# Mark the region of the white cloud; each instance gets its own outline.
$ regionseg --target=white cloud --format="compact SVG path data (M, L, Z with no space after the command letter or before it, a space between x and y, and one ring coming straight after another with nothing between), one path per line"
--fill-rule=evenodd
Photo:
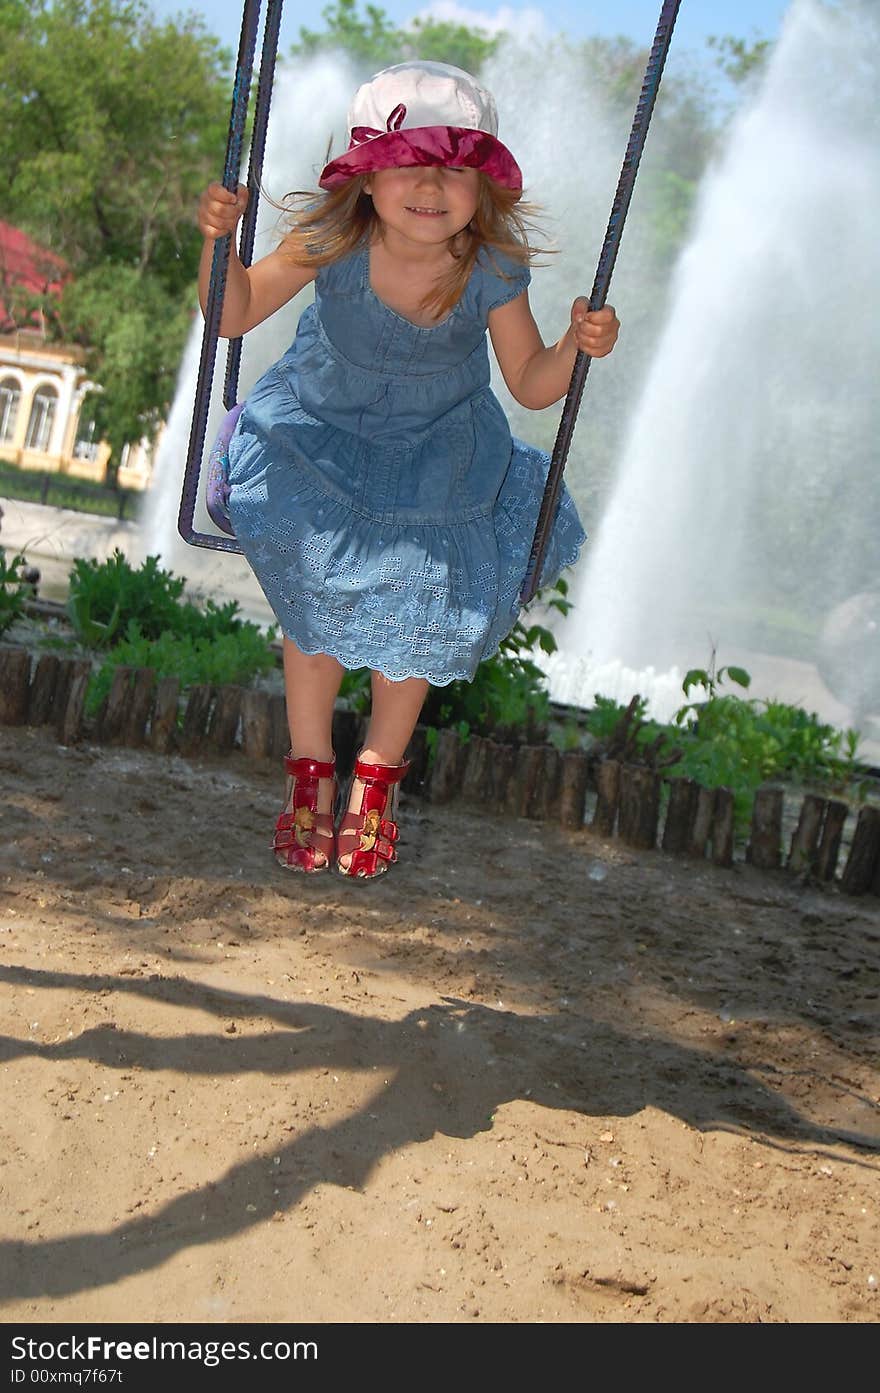
M437 20L479 29L492 35L503 31L522 41L549 37L549 30L544 16L538 9L513 9L508 6L501 6L492 12L463 5L454 0L435 0L420 11L416 18Z

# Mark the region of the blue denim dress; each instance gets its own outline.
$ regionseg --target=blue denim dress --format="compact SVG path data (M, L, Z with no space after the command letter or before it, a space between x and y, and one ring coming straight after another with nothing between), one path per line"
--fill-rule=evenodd
M520 294L530 281L529 269L481 254L462 298L446 318L433 327L418 327L382 303L371 289L367 247L318 272L314 303L302 314L293 346L253 387L230 442L228 509L233 528L284 633L305 653L329 653L350 669L369 667L396 681L416 675L436 685L472 678L479 662L493 654L514 625L549 461L545 453L512 438L502 407L491 390L486 334L489 311ZM570 495L563 491L541 579L545 585L576 559L585 536Z

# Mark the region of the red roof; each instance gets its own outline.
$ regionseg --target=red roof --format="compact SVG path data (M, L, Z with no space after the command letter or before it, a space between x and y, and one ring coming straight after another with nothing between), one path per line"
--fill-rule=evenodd
M24 323L18 322L15 310L16 303L21 304L22 297L49 295L55 297L59 296L68 273L65 262L59 256L40 246L20 230L0 220L0 332L10 332L20 328L44 329L44 316L35 308L26 314Z

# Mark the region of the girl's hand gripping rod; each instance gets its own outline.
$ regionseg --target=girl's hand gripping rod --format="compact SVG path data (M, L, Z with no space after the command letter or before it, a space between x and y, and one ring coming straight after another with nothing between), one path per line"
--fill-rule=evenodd
M605 303L641 156L681 0L664 0L647 66L600 256L589 304L591 312L602 308ZM592 358L582 351L578 351L555 443L526 574L520 594L520 604L527 605L537 591L547 545L556 514L563 475L580 402Z

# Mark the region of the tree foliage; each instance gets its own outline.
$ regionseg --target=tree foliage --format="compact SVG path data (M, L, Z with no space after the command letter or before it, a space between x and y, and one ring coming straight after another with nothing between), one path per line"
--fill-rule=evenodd
M751 42L737 37L729 36L710 36L707 41L708 46L716 51L716 62L731 82L736 84L751 83L763 71L772 49L771 41L760 39Z
M67 287L62 303L66 338L87 346L91 373L102 389L90 395L88 407L99 437L109 442L116 466L124 444L143 435L150 437L165 417L173 394L177 371L192 316L192 288L171 295L158 276L134 267L109 262L87 269Z
M384 10L374 4L365 4L363 16L358 12L358 0L335 0L323 9L322 15L326 28L319 32L300 27L300 42L292 47L293 54L311 54L327 51L344 52L363 68L371 71L416 57L449 63L476 74L500 41L481 30L453 22L424 17L414 19L406 29L396 28Z
M57 335L86 346L89 370L104 389L99 408L100 423L113 447L151 433L166 410L187 330L201 242L194 219L198 192L216 171L225 136L229 100L224 51L194 17L160 25L142 0L0 0L0 156L7 180L4 216L64 259L73 277L62 299Z

